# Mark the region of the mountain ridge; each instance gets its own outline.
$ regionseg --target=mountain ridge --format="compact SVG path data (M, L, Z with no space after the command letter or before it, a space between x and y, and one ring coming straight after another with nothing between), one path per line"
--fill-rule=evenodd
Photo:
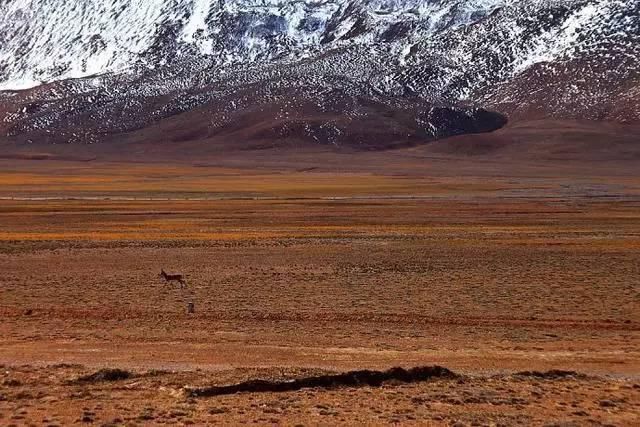
M230 1L166 0L155 10L149 3L106 0L96 3L69 1L51 17L65 13L80 23L97 25L91 31L84 25L55 37L76 40L71 46L39 42L29 31L41 30L40 20L14 20L27 5L37 4L45 8L31 8L36 17L47 12L52 3L46 0L24 0L16 2L0 2L0 10L12 12L0 19L0 36L10 43L0 51L0 82L27 81L37 74L56 81L0 96L0 132L16 142L93 143L122 137L140 139L154 127L171 142L186 139L216 140L232 137L259 141L259 145L282 139L375 149L415 144L466 133L495 130L509 121L548 119L601 120L629 123L640 122L640 4L618 0L527 0L430 1L404 0L321 1L239 0ZM146 18L116 39L130 41L125 53L107 42L125 17ZM53 68L50 61L38 62L39 48L61 50L64 59ZM100 62L108 52L116 59ZM20 55L18 45L29 46Z

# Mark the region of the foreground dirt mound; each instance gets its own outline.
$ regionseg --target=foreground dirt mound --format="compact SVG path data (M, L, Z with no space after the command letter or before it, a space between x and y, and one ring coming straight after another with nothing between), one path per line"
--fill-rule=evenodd
M448 369L438 366L431 367L420 367L405 369L397 367L384 371L366 370L352 371L341 374L334 374L308 377L287 381L253 380L226 386L215 386L188 390L188 395L192 397L202 397L223 395L244 392L279 392L294 391L306 388L319 388L330 389L342 387L357 387L366 386L379 387L390 381L396 381L404 383L421 382L436 378L454 378L458 376Z

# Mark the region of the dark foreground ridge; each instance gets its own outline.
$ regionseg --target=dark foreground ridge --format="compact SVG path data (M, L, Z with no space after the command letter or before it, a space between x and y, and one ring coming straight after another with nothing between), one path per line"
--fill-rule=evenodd
M231 385L206 387L189 389L187 393L189 397L207 397L232 394L244 392L284 392L295 391L306 388L320 388L331 389L345 387L361 387L365 386L376 387L382 386L385 382L394 381L405 383L411 383L427 381L436 378L444 378L451 379L459 376L446 368L438 366L418 367L406 369L396 367L385 371L363 370L346 372L346 373L315 376L284 381L252 380Z
M135 374L125 370L118 369L104 368L106 369L101 369L91 374L79 377L73 382L80 383L88 383L99 382L108 381L106 382L119 381L129 379L135 377Z
M525 377L530 377L542 379L556 379L571 378L584 379L588 377L584 374L582 374L575 371L560 370L554 369L555 370L544 371L546 372L534 371L522 371L515 374L516 376Z

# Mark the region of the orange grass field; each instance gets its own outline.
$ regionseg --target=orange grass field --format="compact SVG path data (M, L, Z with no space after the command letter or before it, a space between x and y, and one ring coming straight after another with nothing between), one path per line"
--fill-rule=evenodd
M412 166L411 173L379 173L373 168L327 169L260 168L127 163L2 160L0 174L0 357L0 425L93 423L115 425L238 423L324 425L340 424L515 425L639 425L640 414L640 174L599 171L587 176L583 170L549 173L543 168L522 167L516 174L505 171L456 170L456 165ZM380 388L312 389L282 393L248 393L212 398L189 398L184 387L234 383L248 379L292 379L354 369L382 369L438 364L453 370L459 377L412 384L389 383ZM114 382L77 383L73 379L101 368L123 368L134 376ZM185 275L187 285L164 284L158 275L161 268ZM541 376L518 372L553 370L578 372ZM187 302L195 303L195 313L187 314Z

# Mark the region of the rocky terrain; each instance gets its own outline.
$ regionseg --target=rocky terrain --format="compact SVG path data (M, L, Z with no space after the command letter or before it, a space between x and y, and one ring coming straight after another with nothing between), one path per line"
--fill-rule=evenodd
M55 2L26 0L0 3L0 89L0 138L13 144L88 144L112 141L167 143L200 141L229 148L260 148L302 143L368 149L380 149L417 144L456 135L492 131L513 122L541 119L604 120L619 123L636 123L640 118L640 4L622 0L466 0L325 1L239 0L230 1L186 0L128 2L120 0Z

